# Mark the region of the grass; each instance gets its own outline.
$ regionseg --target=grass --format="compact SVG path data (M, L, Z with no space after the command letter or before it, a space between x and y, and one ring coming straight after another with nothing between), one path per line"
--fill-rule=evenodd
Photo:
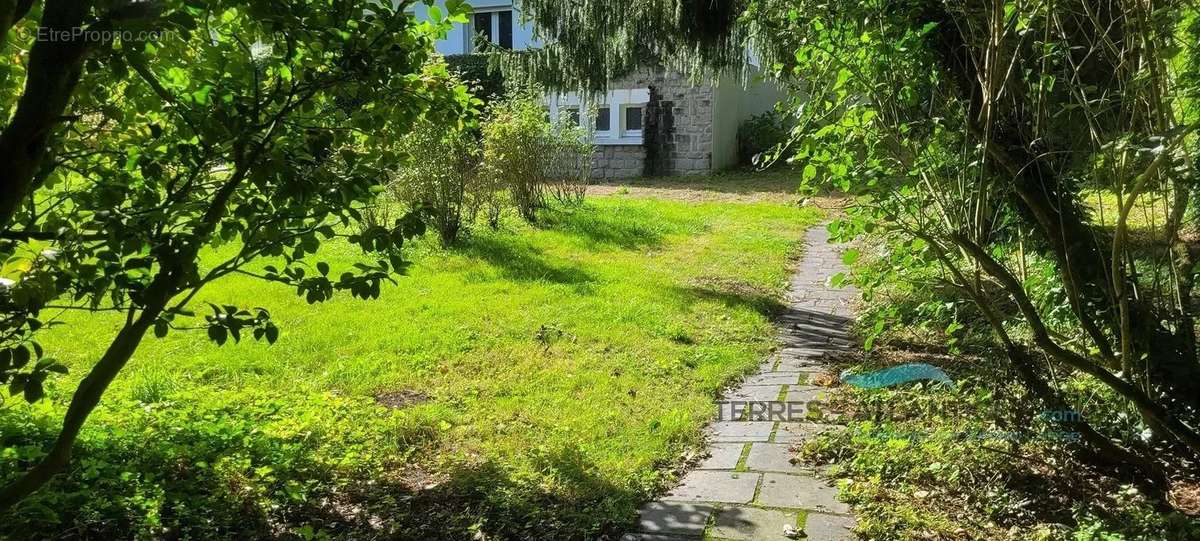
M771 202L702 203L617 197L592 197L583 208L550 210L538 227L508 223L500 232L480 231L453 251L436 250L431 239L412 246L413 268L375 302L341 298L312 307L285 288L236 276L212 285L199 300L269 309L283 332L275 346L246 341L218 348L198 332L177 332L145 342L90 421L71 472L29 502L0 531L12 537L38 537L38 530L128 536L278 535L419 538L463 538L474 532L523 539L580 539L618 531L632 519L636 507L671 479L682 455L700 442L700 428L714 413L711 400L724 383L752 369L774 345L767 315L776 307L803 231L820 219L819 211ZM53 382L46 403L0 408L0 478L39 454L75 385L120 323L108 314L66 314L67 323L42 337L47 351L71 367L71 374ZM356 261L351 248L332 244L322 255L336 269Z

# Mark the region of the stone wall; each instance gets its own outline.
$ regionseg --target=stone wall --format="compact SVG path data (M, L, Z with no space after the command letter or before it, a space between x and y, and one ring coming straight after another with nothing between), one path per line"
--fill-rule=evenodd
M642 145L598 145L593 155L592 178L599 179L609 179L632 178L643 175L646 152Z
M646 69L612 83L612 88L650 88L650 102L646 105L643 134L644 144L640 146L624 145L598 146L593 164L593 178L626 178L644 175L652 176L704 174L712 171L713 126L715 93L712 85L706 84L694 86L683 75L660 69Z
M635 78L633 85L649 87L653 102L648 105L647 109L657 114L658 118L649 120L648 124L654 124L658 133L643 135L653 146L650 150L654 157L653 169L646 172L652 175L676 175L705 174L712 171L713 121L714 88L707 84L693 86L683 75L663 70L657 70Z

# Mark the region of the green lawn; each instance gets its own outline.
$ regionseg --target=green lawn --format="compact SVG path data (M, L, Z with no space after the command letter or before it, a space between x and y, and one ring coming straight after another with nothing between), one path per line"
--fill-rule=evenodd
M457 249L442 252L423 240L411 248L412 269L375 302L343 298L310 307L284 287L238 276L213 285L200 300L269 308L283 332L274 346L248 341L217 348L199 332L179 332L146 341L88 424L72 472L32 500L1 528L16 538L63 530L124 536L264 535L290 532L402 538L462 538L472 529L512 538L581 539L620 530L639 504L668 480L686 452L698 445L701 425L715 412L710 402L722 384L752 369L773 344L768 314L776 306L803 231L818 221L819 212L778 203L695 203L615 196L592 198L582 209L550 211L538 228L509 222L501 232L481 231ZM65 325L43 336L46 349L73 369L49 390L50 400L31 409L13 402L0 412L0 474L11 475L15 461L35 457L74 386L117 327L117 317L68 313ZM352 264L356 256L348 247L332 246L322 254L335 267ZM386 393L398 408L380 406L374 398Z

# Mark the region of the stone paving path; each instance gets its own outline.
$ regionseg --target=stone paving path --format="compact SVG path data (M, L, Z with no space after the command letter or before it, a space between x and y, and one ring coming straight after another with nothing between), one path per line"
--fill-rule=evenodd
M709 426L710 456L683 478L681 484L664 497L643 507L634 533L626 534L621 541L746 540L762 541L798 539L813 541L853 540L854 520L847 505L837 500L837 491L815 471L792 463L790 447L834 426L804 420L804 415L773 414L765 409L733 412L732 407L753 408L758 401L803 402L821 398L824 388L806 383L808 378L823 371L820 358L827 352L851 347L848 331L851 322L853 290L828 288L827 278L844 270L837 247L829 244L826 228L820 225L808 231L806 253L791 280L786 312L775 322L782 348L764 362L759 372L725 394L722 418Z

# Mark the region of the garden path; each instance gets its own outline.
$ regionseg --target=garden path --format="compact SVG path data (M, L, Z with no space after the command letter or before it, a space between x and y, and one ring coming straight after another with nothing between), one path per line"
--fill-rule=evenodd
M838 247L830 243L826 228L819 225L806 233L807 250L790 281L786 311L775 320L781 348L763 363L759 371L725 393L720 419L708 427L710 454L667 495L641 508L635 532L623 536L623 541L744 540L759 541L801 539L812 541L851 540L854 523L848 505L837 500L837 491L818 471L791 463L792 447L834 426L808 421L803 414L787 411L787 403L818 401L826 389L809 383L808 379L825 371L821 359L828 352L849 349L853 344L847 330L852 322L852 300L856 293L850 288L835 289L827 285L829 277L844 270ZM743 411L757 402L761 406L731 421L734 406Z

